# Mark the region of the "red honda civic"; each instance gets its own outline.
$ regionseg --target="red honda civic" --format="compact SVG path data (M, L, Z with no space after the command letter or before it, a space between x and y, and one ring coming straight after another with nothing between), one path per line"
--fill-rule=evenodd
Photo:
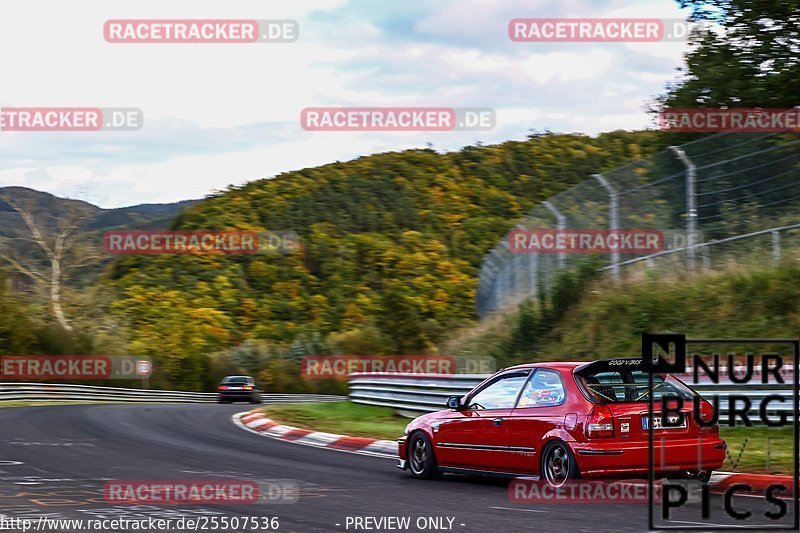
M449 397L448 409L420 416L411 422L399 442L399 469L409 469L415 477L425 479L444 473L537 476L556 487L578 477L647 477L649 465L649 400L653 394L654 471L660 476L684 476L708 482L712 471L721 467L725 459L725 442L720 438L718 424L700 424L693 416L695 402L703 422L713 418L713 406L675 376L654 374L652 387L639 359L615 359L586 363L552 362L522 365L502 370L484 381L463 397ZM662 423L661 400L670 397L683 399L682 416L670 416Z

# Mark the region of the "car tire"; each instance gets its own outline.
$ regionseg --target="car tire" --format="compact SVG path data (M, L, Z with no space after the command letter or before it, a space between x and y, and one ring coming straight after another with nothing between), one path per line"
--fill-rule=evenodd
M564 485L567 481L579 478L580 474L578 466L574 455L569 445L560 440L556 440L549 443L544 447L541 460L540 478L553 487L559 487Z
M409 439L408 446L408 461L409 469L413 476L419 479L430 479L438 477L438 468L432 444L427 435L421 431L413 432Z
M223 404L228 403L227 401L220 397L219 399L218 397L218 402L219 404Z

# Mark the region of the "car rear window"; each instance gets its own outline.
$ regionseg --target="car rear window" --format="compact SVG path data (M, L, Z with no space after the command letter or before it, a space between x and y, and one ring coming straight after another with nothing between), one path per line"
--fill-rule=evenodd
M649 389L648 374L642 370L619 369L596 372L577 374L576 378L592 400L602 403L648 402L652 393L653 401L659 401L663 398L678 397L687 400L693 399L695 395L691 389L672 376L655 374L653 378L653 388Z
M227 377L223 379L223 383L232 384L245 384L249 383L249 379L246 377L235 376L237 377Z

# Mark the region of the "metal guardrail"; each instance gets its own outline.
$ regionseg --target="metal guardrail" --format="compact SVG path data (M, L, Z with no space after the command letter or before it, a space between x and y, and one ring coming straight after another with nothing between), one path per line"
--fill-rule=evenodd
M464 395L485 379L489 375L465 375L443 376L412 374L398 374L356 373L349 377L349 398L352 402L361 404L390 407L403 416L414 417L424 413L445 409L446 397L457 395ZM786 412L790 420L793 409L791 381L781 385L749 385L745 386L728 383L703 382L698 384L688 384L706 398L719 397L720 417L727 417L729 404L728 397L735 393L746 396L752 401L752 407L748 413L754 423L758 423L758 411L762 398L776 393L785 399L783 403L775 402L769 405L769 413Z
M447 397L455 395L463 395L480 383L488 376L471 374L443 376L412 374L358 373L349 376L349 397L352 402L361 404L391 407L404 416L416 416L422 413L444 409Z
M217 393L209 393L139 389L52 383L0 383L0 403L14 401L71 401L177 403L216 403L218 397ZM275 394L262 392L260 395L262 403L297 403L343 401L346 397L331 395L299 394Z

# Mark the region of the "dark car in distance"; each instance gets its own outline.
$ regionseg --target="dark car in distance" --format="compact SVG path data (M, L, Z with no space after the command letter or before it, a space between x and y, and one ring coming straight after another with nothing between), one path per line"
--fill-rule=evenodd
M225 376L218 386L219 397L217 402L221 403L246 402L257 404L261 403L260 394L256 386L253 378L249 376Z

